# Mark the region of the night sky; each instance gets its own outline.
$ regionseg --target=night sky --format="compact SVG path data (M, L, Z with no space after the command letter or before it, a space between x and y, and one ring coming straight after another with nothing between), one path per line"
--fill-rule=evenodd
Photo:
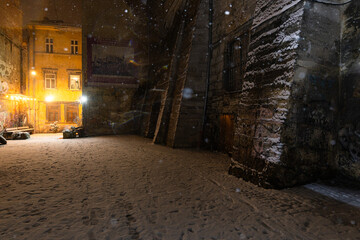
M24 17L24 25L28 24L29 22L34 20L37 21L42 20L45 16L52 20L62 20L66 23L77 24L81 24L81 0L25 0L21 0Z

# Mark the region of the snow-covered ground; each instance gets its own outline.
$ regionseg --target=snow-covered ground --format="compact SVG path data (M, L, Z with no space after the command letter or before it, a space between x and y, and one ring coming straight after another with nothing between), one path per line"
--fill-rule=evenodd
M19 239L80 239L170 239L360 239L360 209L321 195L303 187L281 190L266 190L255 186L227 174L230 159L225 155L202 151L173 149L152 144L150 140L135 136L113 136L77 139L62 139L60 135L34 135L30 140L9 141L7 146L0 146L0 240Z

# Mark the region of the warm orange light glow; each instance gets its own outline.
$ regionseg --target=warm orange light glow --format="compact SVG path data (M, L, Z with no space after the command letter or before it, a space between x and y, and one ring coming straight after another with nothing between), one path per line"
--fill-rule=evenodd
M36 76L36 71L34 70L32 70L31 73L32 76Z
M48 96L46 96L45 99L46 102L52 102L54 100L54 96L50 95Z

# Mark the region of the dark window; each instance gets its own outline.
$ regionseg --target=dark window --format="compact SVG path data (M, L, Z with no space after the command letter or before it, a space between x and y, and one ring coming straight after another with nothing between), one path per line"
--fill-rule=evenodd
M77 123L78 119L78 105L72 104L68 104L66 107L66 122L75 123Z
M78 54L78 41L76 40L71 40L71 54Z
M61 120L60 119L61 109L60 105L47 105L47 121L52 122Z
M249 40L248 33L246 33L229 43L225 53L225 59L224 80L225 89L228 91L233 91L240 90L242 86L245 70L246 61L248 45Z
M53 39L49 38L46 38L46 52L49 53L53 53Z

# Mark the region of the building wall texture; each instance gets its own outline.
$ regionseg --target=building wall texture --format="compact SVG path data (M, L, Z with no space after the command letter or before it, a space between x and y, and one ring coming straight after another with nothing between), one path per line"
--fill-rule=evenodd
M354 1L350 4L343 7L341 49L341 57L340 72L341 76L339 86L340 93L339 100L338 133L338 148L337 163L339 168L341 169L341 173L354 179L359 181L360 177L360 91L360 19L360 4L358 1Z
M207 12L208 1L193 1L186 3L184 12L180 14L181 18L181 27L178 29L176 42L169 70L167 73L168 82L162 96L162 103L153 142L162 143L172 147L198 147L202 132L202 119L204 108L205 82L206 78L207 48L208 39L207 34L208 15ZM187 10L192 8L192 11Z
M356 158L356 120L358 116L354 115L358 106L355 87L357 75L354 71L356 59L358 30L357 14L348 9L357 9L339 1L325 4L312 1L295 1L280 0L268 1L247 2L223 4L215 9L214 32L214 42L208 110L207 137L210 147L228 152L232 157L232 163L229 172L265 187L285 187L314 180L320 177L326 177L341 172L347 176L358 179L358 162ZM250 40L247 49L246 69L240 88L230 91L226 90L224 73L227 47L235 39L244 38L248 31ZM226 134L227 130L222 120L225 116L231 116L233 134ZM246 12L241 19L231 12L231 8L242 9ZM228 147L222 147L224 139L229 142ZM224 29L225 22L228 26L228 33ZM354 91L350 98L348 91ZM344 127L339 129L341 122ZM345 138L347 142L341 145ZM342 19L345 16L343 25Z
M26 95L36 99L35 105L31 105L31 112L28 117L33 122L37 132L49 132L54 121L58 121L59 130L73 126L77 126L81 125L82 117L82 106L79 101L82 95L81 83L82 65L81 28L59 23L42 22L44 23L34 23L27 26L27 33L29 52L29 64L31 71L35 71L36 75L30 73L29 80L26 85L27 88ZM55 73L55 86L47 87L45 81L45 73ZM69 105L74 106L77 110L76 114L78 118L74 121L67 118L67 108ZM70 75L75 75L80 77L80 85L78 89L71 89L70 84ZM48 106L59 106L59 111L57 119L50 119ZM53 52L47 52L46 47L46 39L53 39ZM77 54L71 53L71 41L78 41L78 49ZM53 99L48 100L49 96ZM36 116L34 113L35 108Z
M22 32L22 18L23 14L20 8L20 1L16 0L17 1L0 1L0 17L1 15L0 24L0 128L3 123L8 127L16 127L22 124L25 115L23 116L26 106L26 102L14 100L11 100L7 94L19 94L23 93L22 84L26 79L27 67L23 60L26 59L27 54L25 45L23 45Z

